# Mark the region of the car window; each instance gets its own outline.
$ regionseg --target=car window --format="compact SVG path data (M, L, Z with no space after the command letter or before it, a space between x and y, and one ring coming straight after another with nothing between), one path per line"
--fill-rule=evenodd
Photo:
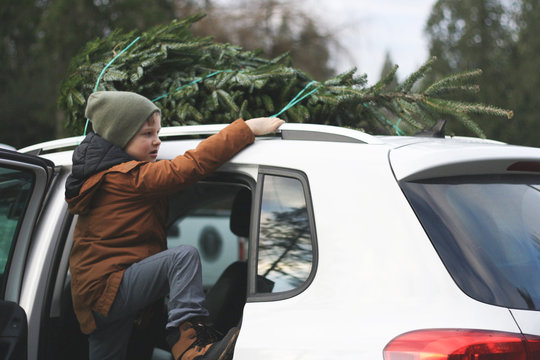
M4 167L0 167L0 274L3 275L6 269L10 253L18 233L19 228L24 216L25 211L29 201L34 180L34 176L31 172Z
M465 177L406 183L402 184L404 191L445 265L456 282L465 293L474 298L487 303L511 308L540 310L540 223L538 216L540 212L540 177L515 177L501 176L496 178L495 177Z
M308 212L304 186L299 179L290 177L271 175L264 175L259 224L257 271L258 279L255 287L258 293L274 293L288 291L299 287L307 281L312 271L314 257L313 236Z

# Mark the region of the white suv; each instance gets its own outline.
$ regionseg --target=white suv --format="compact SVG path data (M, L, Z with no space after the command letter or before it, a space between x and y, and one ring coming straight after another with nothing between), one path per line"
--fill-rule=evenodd
M208 178L170 199L170 245L185 242L199 246L206 274L207 304L217 328L224 330L240 323L241 329L233 359L313 359L458 360L471 359L540 360L540 149L466 138L376 137L349 129L305 124L284 124L278 136L259 138ZM7 359L86 359L87 342L78 329L71 305L68 264L75 218L69 215L64 200L64 183L71 167L72 149L82 138L71 138L33 146L16 152L0 150L0 258L1 285L0 352ZM130 358L170 359L160 331L163 303L158 303L150 320L135 323ZM218 131L223 125L163 128L160 159L170 159L196 146L202 137ZM201 242L194 239L207 224L220 230ZM192 231L183 221L202 220ZM225 260L217 267L208 259ZM232 247L233 252L219 252Z

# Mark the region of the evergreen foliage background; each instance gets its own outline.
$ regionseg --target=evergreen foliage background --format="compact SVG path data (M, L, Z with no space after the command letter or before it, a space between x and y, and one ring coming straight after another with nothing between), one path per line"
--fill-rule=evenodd
M211 0L156 0L151 2L140 0L19 0L0 8L0 79L3 85L0 89L0 142L19 147L78 133L84 118L72 123L70 114L57 107L61 84L65 82L69 62L90 40L116 34L97 57L100 67L109 61L114 47L119 51L128 39L131 29L133 37L146 32L155 24L169 24L173 19L200 12L208 14L206 18L193 24L192 31L199 36L213 35L217 44L239 44L238 52L261 50L250 55L262 62L244 69L246 77L255 69L270 65L266 62L289 50L290 58L283 58L272 65L290 71L286 79L296 79L289 92L281 91L284 103L313 78L325 85L315 95L301 102L312 116L315 106L345 114L337 123L363 128L369 131L396 133L396 128L388 126L387 120L408 132L415 132L419 125L428 126L441 114L432 109L438 107L444 114L449 106L456 109L455 100L468 112L459 122L449 116L448 132L463 135L476 135L473 119L487 137L512 143L540 146L539 95L540 77L535 75L540 63L540 38L537 34L540 21L540 4L538 0L438 0L432 10L432 16L426 25L426 32L430 40L430 55L438 58L404 97L398 87L399 83L391 73L394 65L388 57L384 73L395 80L369 88L360 70L327 82L336 74L329 60L333 54L345 55L335 35L299 3L286 0L236 0L227 2L226 8ZM433 101L409 101L410 108L423 107L421 112L412 111L396 112L407 97L419 97L432 84L449 74L474 73L473 78L461 78L461 85L447 86L446 93L427 94ZM515 117L483 115L472 111L468 103L491 104L514 111ZM222 88L235 102L235 106L241 108L240 95L244 88L233 88L230 78ZM155 74L162 65L156 61L157 68L146 69L138 84L149 81L148 74ZM227 68L238 69L245 65L233 57ZM99 65L88 76L89 85L95 84ZM276 113L283 104L279 97L271 97ZM278 78L276 74L264 87L255 91L267 91ZM202 74L197 71L186 72L185 81ZM369 107L359 106L353 119L349 116L362 99ZM209 78L195 87L202 87L204 92L211 82ZM104 86L121 86L122 81L112 82L105 81ZM284 114L292 119L299 106ZM132 74L133 69L126 67L118 70ZM406 119L409 114L417 122L416 126ZM225 101L218 97L221 112ZM226 74L220 74L213 80L224 79ZM381 102L383 92L390 101ZM160 84L158 91L168 90ZM482 68L482 76L474 70ZM88 90L79 90L83 97ZM153 97L153 90L144 94Z
M286 54L270 60L262 58L255 52L227 44L214 42L208 37L195 37L189 29L202 16L192 16L180 21L175 20L169 24L156 26L146 32L120 56L115 55L138 37L133 33L114 32L106 37L92 41L73 60L69 69L67 79L62 86L58 105L66 112L69 127L74 134L80 134L86 120L84 116L85 100L94 89L101 72L106 68L97 90L113 90L134 91L156 100L162 110L163 126L212 123L227 123L239 117L247 118L272 115L278 112L300 93L318 89L312 95L279 116L290 122L304 122L352 127L372 133L395 134L401 135L412 134L433 126L441 117L459 121L477 136L485 136L470 116L476 114L511 117L512 112L492 106L468 103L441 98L441 93L478 91L473 81L481 72L475 71L452 75L418 89L413 86L430 70L435 58L429 61L401 84L395 85L396 66L373 86L366 86L366 75L358 76L355 69L306 88L314 79L308 74L292 66L290 57ZM218 71L218 75L206 77Z

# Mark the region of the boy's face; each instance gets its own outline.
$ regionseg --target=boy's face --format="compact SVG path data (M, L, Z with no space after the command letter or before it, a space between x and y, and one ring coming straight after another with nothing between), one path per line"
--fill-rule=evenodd
M127 153L137 160L142 161L155 162L161 142L158 136L161 128L160 122L162 121L159 113L155 113L148 121L147 120L132 139L128 143L124 149L126 153Z

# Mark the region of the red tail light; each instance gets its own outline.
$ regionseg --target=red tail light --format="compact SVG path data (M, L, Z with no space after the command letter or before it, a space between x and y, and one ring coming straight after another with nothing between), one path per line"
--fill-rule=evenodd
M529 335L525 335L526 341L526 345L528 353L528 359L533 360L540 360L540 337Z
M437 329L433 330L420 330L402 334L391 341L384 349L384 360L390 360L540 360L540 337L530 336L524 336L520 334L490 331L458 329Z

